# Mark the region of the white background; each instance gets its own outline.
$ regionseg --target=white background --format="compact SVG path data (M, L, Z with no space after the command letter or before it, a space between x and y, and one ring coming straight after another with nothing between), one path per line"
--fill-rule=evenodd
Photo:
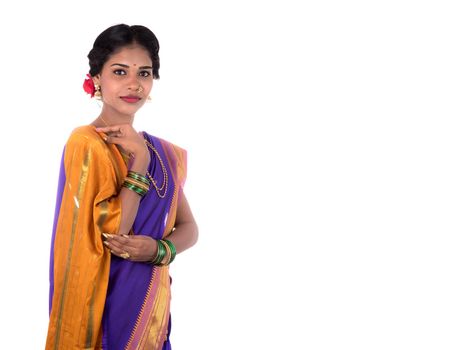
M0 347L6 349L44 349L48 318L48 260L57 180L62 149L71 130L96 118L100 109L81 89L89 65L86 56L98 33L116 23L143 24L153 29L161 43L161 80L155 83L152 102L137 114L136 127L169 140L189 150L189 171L185 190L201 230L198 245L179 256L173 266L173 349L448 349L449 308L448 253L449 168L448 164L449 12L444 1L191 1L48 1L10 2L0 10L1 52L1 203L2 246L1 250Z

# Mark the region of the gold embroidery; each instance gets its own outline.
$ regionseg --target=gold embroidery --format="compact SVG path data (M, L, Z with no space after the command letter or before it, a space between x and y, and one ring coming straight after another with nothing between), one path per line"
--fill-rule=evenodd
M78 220L79 210L79 206L75 205L73 214L73 218L71 232L71 236L68 251L66 267L60 303L56 332L55 341L55 345L54 349L57 350L60 338L61 333L61 329L62 315L64 310L64 306L70 270L72 253L75 235L76 228ZM81 169L80 177L80 181L78 187L77 193L75 197L78 201L78 203L82 200L86 184L91 156L91 151L90 148L85 156L83 162ZM75 150L70 164L68 169L71 169L72 163L76 155L76 150ZM71 178L69 173L68 179Z

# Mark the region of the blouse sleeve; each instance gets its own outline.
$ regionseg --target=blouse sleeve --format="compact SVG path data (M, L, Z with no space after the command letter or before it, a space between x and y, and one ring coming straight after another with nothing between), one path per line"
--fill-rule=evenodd
M118 168L114 164L106 144L93 136L80 133L73 133L66 144L64 158L65 182L54 241L54 266L53 270L54 284L49 326L46 349L83 349L94 348L99 337L109 275L110 254L104 247L102 241L102 232L116 233L120 225L121 215L121 203L118 196L122 179Z

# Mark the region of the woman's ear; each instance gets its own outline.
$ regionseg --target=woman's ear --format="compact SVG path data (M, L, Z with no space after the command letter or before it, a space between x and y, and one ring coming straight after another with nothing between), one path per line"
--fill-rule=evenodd
M98 74L93 77L92 78L95 85L100 85L100 74Z

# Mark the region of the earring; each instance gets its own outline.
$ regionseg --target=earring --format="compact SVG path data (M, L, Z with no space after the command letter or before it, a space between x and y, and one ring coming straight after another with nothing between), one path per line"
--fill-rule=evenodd
M102 96L101 89L100 85L95 85L95 89L94 98L98 100L102 100Z
M152 99L150 95L147 97L146 103L147 102L151 102Z

